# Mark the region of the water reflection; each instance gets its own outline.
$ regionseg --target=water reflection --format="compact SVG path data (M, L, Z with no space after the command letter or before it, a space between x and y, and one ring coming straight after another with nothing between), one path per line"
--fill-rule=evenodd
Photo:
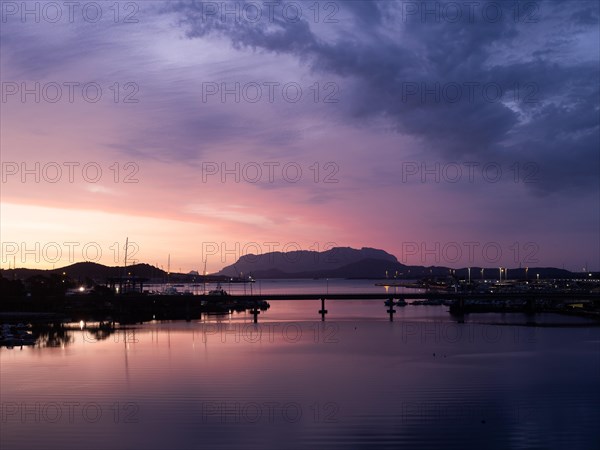
M59 347L63 348L76 342L75 335L81 335L84 341L93 342L102 341L107 339L120 329L113 324L91 324L57 323L44 324L22 325L20 334L14 334L14 338L8 339L3 339L2 345L8 349L17 347L30 346L38 348L54 348ZM9 325L12 334L15 327Z
M64 347L73 343L74 341L73 331L69 329L61 324L51 324L49 325L38 325L33 328L33 332L37 337L37 346L43 348Z
M118 328L103 327L92 323L40 330L38 345L18 352L1 350L2 431L1 448L95 448L94 442L108 448L245 448L249 449L310 448L593 448L596 438L595 425L600 419L598 386L600 329L596 327L556 328L513 326L499 315L485 317L492 325L455 322L444 307L403 308L403 319L390 323L384 317L368 321L354 319L362 304L351 303L352 310L342 319L320 322L313 303L293 321L270 320L271 310L257 325L244 315L207 316L197 321L156 322ZM363 305L363 314L371 314L372 305ZM381 303L372 314L380 314Z

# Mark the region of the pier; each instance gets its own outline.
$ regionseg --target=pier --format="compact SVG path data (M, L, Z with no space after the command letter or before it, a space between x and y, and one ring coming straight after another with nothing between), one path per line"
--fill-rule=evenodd
M232 301L247 301L253 299L257 301L320 301L322 307L318 311L323 322L328 312L326 308L326 300L384 301L391 322L396 312L394 308L396 300L402 302L408 300L437 300L450 307L452 313L459 315L468 312L467 303L471 301L475 301L483 305L495 302L502 302L517 301L526 302L526 310L534 313L537 300L547 303L560 304L560 303L591 302L596 308L600 306L600 293L555 292L495 293L449 292L401 293L391 293L363 293L333 294L329 293L313 294L271 294L249 295L231 295L227 297ZM252 311L254 318L256 324L258 312L255 307Z
M232 294L225 297L234 300L280 301L285 300L375 300L402 299L452 300L467 299L496 300L538 299L553 300L600 300L600 293L554 292L533 292L487 293L453 292L396 293L395 293L339 293L335 294L329 293L307 294L265 294L243 295Z
M185 317L188 318L196 313L215 312L233 310L240 305L252 314L254 323L258 323L258 317L268 302L291 301L315 301L315 312L321 316L321 320L325 321L327 315L326 302L335 300L352 301L382 301L382 307L385 306L390 321L394 321L394 315L399 307L406 307L408 300L431 301L435 305L444 305L449 307L452 314L459 315L470 312L484 311L495 306L506 312L516 311L531 312L539 311L539 305L553 305L583 303L590 304L596 311L600 306L600 293L555 292L493 293L450 292L396 293L337 293L228 295L216 297L189 294L179 295L127 295L117 296L113 299L115 306L123 307L131 313L151 312L161 312L160 316L167 315L185 309ZM503 309L502 305L510 305L508 309ZM320 303L320 309L316 306Z

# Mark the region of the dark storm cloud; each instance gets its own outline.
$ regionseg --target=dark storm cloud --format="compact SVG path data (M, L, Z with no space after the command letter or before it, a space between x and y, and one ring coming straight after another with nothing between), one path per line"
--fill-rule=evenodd
M599 21L599 15L597 7L590 6L578 10L571 14L570 18L574 23L582 25L598 25Z
M597 37L598 4L587 2L536 2L536 20L531 23L512 20L514 3L491 2L502 7L504 20L481 20L481 10L487 3L476 6L474 21L463 20L456 23L402 16L406 2L353 2L337 2L343 12L351 17L351 29L339 32L334 38L320 36L306 18L294 23L277 18L269 23L234 22L203 14L200 2L178 2L167 7L180 14L181 22L190 38L200 38L214 34L227 37L235 47L293 55L315 72L333 74L356 81L359 87L348 102L351 115L358 119L383 116L391 120L398 132L414 136L422 140L433 154L449 161L458 157L492 160L501 162L522 161L524 155L540 164L540 181L535 187L540 193L596 187L598 182L598 94L599 74L597 62L591 63L576 57L563 59L577 41ZM460 99L454 103L444 96L438 101L432 96L420 96L424 89L435 89L436 83L442 88L454 83L464 87ZM468 97L463 83L500 86L502 97L476 91L473 98ZM415 86L420 91L415 95L407 95Z

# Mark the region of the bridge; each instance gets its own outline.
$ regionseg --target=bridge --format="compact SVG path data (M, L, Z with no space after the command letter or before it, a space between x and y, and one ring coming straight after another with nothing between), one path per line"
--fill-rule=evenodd
M390 292L376 293L332 293L310 294L271 294L215 296L214 299L231 301L256 302L255 306L251 310L256 324L260 313L258 303L262 301L300 301L321 300L321 308L318 312L323 320L328 312L325 308L325 300L387 300L388 312L391 322L395 313L393 302L397 300L407 300L411 299L428 300L453 301L456 312L464 309L466 299L484 302L517 300L526 302L528 308L532 308L537 300L542 300L546 302L559 303L569 302L573 303L583 301L587 302L591 301L596 305L600 305L600 293L582 292L557 292L529 291L527 292L486 293L464 292L439 292L405 293ZM203 299L210 298L202 295Z

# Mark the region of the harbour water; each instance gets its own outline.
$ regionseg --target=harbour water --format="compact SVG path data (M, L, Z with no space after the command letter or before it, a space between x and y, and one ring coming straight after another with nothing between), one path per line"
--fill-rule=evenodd
M180 292L188 291L197 294L201 294L205 291L207 292L220 286L230 294L239 295L266 294L287 294L302 293L306 294L335 293L372 293L391 292L395 293L408 292L424 292L424 290L397 286L386 287L377 284L372 280L320 279L310 280L300 279L267 279L244 283L237 282L209 283L205 285L200 283L170 284L146 284L144 290L162 292L168 287L173 287ZM389 280L390 285L396 281Z
M35 346L0 350L1 435L0 449L199 449L204 448L293 449L316 448L443 448L454 449L562 448L579 449L598 448L600 441L600 328L583 319L549 314L535 315L536 326L525 326L532 319L522 314L469 314L464 323L457 323L443 306L399 306L393 323L389 321L383 301L328 301L326 322L320 321L318 301L281 301L262 312L256 325L248 313L203 316L191 321L152 322L115 330L92 330L90 324L77 324L65 331L42 334ZM307 281L262 281L260 289L302 292L350 292L354 289L385 289L367 281L315 280Z

